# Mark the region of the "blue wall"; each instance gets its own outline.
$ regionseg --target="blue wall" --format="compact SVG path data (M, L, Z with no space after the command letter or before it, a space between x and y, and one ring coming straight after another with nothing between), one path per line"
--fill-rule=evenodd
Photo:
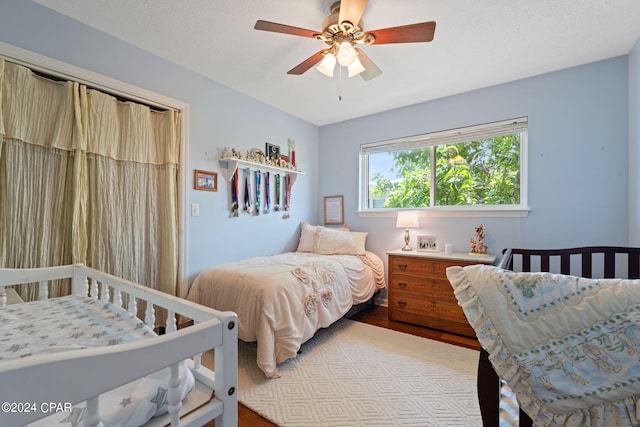
M187 204L200 203L200 217L188 217L188 279L206 266L254 255L275 253L295 249L299 221L320 222L323 216L322 196L345 195L345 220L353 229L369 231L368 246L380 255L402 245L402 232L395 228L395 217L362 217L357 214L358 182L358 147L364 143L523 116L529 117L529 215L524 218L425 218L415 234L434 234L465 252L475 224L485 223L491 253L508 246L545 247L596 244L640 244L637 164L639 159L640 46L629 55L369 116L319 128L142 50L27 0L3 0L0 9L0 40L188 103L190 107ZM192 190L192 169L220 170L217 160L222 145L240 148L264 147L264 142L276 143L285 151L287 138L297 140L297 159L305 173L295 184L291 219L286 221L274 214L228 219L229 189L224 184L217 193Z
M370 232L370 242L375 251L381 253L402 246L402 232L394 228L395 217L361 217L357 214L358 186L358 150L359 144L525 116L529 119L529 215L525 218L422 218L422 229L412 234L435 234L444 242L451 242L455 251L467 251L469 238L473 236L474 226L483 223L487 230L489 251L495 253L505 247L560 247L598 244L627 245L627 231L628 67L627 56L612 59L496 86L323 127L320 131L320 169L325 170L331 165L335 173L324 175L320 181L320 195L345 194L346 220L353 228Z

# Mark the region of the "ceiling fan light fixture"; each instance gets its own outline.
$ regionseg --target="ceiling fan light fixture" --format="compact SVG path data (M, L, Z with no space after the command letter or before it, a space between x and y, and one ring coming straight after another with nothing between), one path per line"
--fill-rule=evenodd
M357 58L357 53L353 46L348 42L343 42L339 44L337 51L337 62L341 65L347 67L353 63Z
M350 65L348 67L348 77L350 78L359 74L364 71L365 71L365 68L357 57L356 57L355 61Z
M329 77L333 77L334 70L336 62L336 58L332 53L327 53L322 60L318 66L317 69L319 72Z

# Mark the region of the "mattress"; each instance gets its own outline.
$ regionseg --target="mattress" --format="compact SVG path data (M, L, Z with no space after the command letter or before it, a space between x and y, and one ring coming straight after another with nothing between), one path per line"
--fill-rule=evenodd
M76 296L68 296L0 307L0 361L46 354L129 343L156 336L150 328L134 316L122 309L104 301ZM167 412L167 397L170 374L169 367L153 374L122 386L100 396L100 406L105 426L119 425L134 426L142 425L153 417ZM86 401L73 406L66 402L57 402L53 395L50 401L61 405L49 411L55 413L32 424L36 426L65 425L82 425L86 410ZM195 379L184 361L180 367L181 399L194 387ZM78 372L78 377L61 386L72 386L73 382L81 381L82 372Z

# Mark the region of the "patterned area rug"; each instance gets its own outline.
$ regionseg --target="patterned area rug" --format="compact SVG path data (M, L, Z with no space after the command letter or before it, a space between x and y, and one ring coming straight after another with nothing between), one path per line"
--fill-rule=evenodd
M313 339L304 344L298 356L279 365L283 377L269 381L256 365L256 348L254 343L239 343L239 399L244 405L280 426L474 426L482 426L476 393L477 351L349 320L342 319L329 328L319 331Z

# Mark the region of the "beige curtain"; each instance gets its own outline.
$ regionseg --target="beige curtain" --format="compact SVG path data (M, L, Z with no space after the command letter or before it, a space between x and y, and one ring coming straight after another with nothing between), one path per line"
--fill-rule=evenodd
M34 75L28 68L0 60L0 267L36 267L79 262L171 294L176 294L178 255L178 215L179 113L172 111L157 112L137 103L117 101L114 97L73 82L57 82ZM36 295L26 295L22 296L32 300ZM52 296L60 290L51 289Z

